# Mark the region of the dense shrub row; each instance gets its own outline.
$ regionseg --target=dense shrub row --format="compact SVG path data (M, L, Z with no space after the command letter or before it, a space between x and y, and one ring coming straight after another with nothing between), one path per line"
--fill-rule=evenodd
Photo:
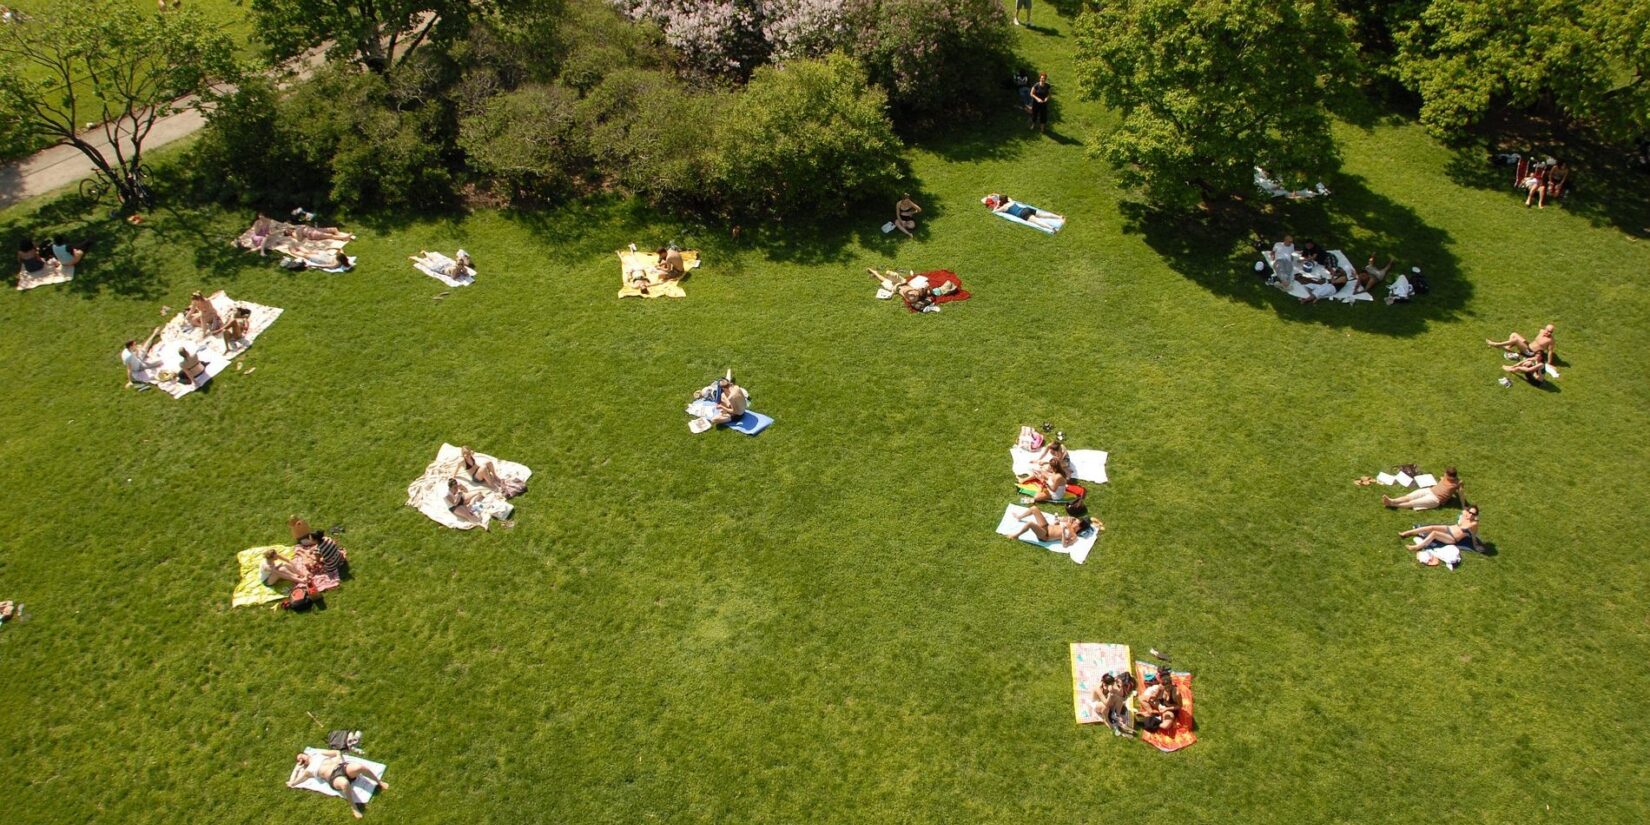
M252 205L325 200L355 208L434 207L468 193L521 203L550 201L601 189L621 189L662 207L734 217L786 218L801 213L828 216L892 191L902 171L893 115L920 118L960 117L982 90L995 94L1007 54L1003 20L986 0L862 0L740 4L791 10L789 18L756 16L753 33L761 59L734 72L711 73L702 60L716 49L697 49L635 4L628 18L604 0L543 1L474 22L466 36L440 49L426 49L381 72L341 61L283 95L263 83L250 83L213 115L192 163L206 196ZM888 42L846 41L839 35L850 15L875 15Z

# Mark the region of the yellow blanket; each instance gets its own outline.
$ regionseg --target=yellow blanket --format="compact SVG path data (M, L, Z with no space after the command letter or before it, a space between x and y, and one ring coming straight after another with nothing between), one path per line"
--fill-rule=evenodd
M678 282L662 280L655 271L660 259L654 252L621 250L616 253L621 261L621 287L617 297L635 297L654 298L661 297L684 298L685 292ZM698 267L701 262L697 250L682 251L684 268L689 271ZM647 285L645 291L637 280L638 275L645 277Z
M232 606L258 605L280 600L286 596L285 592L265 585L260 576L260 561L270 546L245 549L237 553L237 561L239 569L239 579L232 596ZM295 556L295 548L291 546L273 546L282 558L290 561Z

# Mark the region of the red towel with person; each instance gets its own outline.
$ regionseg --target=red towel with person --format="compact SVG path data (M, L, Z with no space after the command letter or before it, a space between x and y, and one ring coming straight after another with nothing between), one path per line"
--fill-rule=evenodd
M960 279L956 274L948 270L937 270L920 273L914 277L922 277L927 279L930 290L935 290L946 284L955 284L955 291L942 295L933 295L932 300L934 304L941 304L965 300L972 296L963 288ZM907 311L915 312L919 311L907 301L906 305Z

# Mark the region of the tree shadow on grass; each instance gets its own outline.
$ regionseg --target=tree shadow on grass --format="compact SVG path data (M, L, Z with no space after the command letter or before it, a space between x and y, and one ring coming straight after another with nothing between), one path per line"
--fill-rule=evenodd
M1014 89L1005 89L1004 104L1000 111L978 123L941 134L925 136L912 141L915 147L935 154L948 161L959 162L1011 160L1020 156L1031 143L1044 137L1029 127L1029 116L1017 104ZM1051 105L1051 116L1058 112Z
M1474 292L1471 284L1461 279L1448 233L1425 223L1414 211L1368 189L1362 178L1343 175L1331 181L1332 197L1308 201L1274 201L1258 209L1248 204L1221 211L1202 221L1152 211L1138 203L1123 204L1127 231L1137 233L1177 272L1211 291L1255 307L1269 306L1284 320L1398 336L1413 336L1425 330L1428 321L1453 318L1462 312ZM1268 244L1291 233L1299 244L1309 238L1330 249L1341 248L1355 265L1361 267L1369 254L1378 253L1383 264L1390 253L1398 257L1388 281L1416 266L1421 267L1432 290L1406 304L1385 305L1383 287L1376 287L1377 301L1348 305L1332 301L1303 306L1295 298L1262 282L1253 269L1261 254L1253 247L1258 237Z
M1650 238L1650 165L1635 163L1629 150L1604 142L1587 133L1570 132L1550 119L1525 116L1505 119L1489 128L1496 137L1481 137L1457 148L1446 167L1446 175L1456 184L1473 188L1504 190L1509 208L1520 208L1528 192L1515 186L1515 166L1496 161L1496 154L1515 151L1528 158L1553 156L1571 167L1565 195L1558 201L1549 200L1546 209L1560 208L1588 219L1596 227L1611 227L1631 235Z

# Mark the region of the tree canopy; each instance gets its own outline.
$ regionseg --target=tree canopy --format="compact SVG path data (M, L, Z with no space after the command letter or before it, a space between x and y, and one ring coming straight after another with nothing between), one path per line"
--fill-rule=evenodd
M1100 137L1095 148L1119 170L1124 184L1139 188L1148 200L1161 207L1182 208L1251 189L1256 164L1285 180L1325 175L1340 162L1323 102L1351 72L1351 48L1346 23L1329 0L1114 0L1082 14L1076 25L1077 65L1082 91L1118 110L1123 118L1116 128Z
M497 0L252 0L257 36L276 58L287 58L312 48L327 46L332 55L344 56L374 71L383 72L416 51L420 46L433 41L450 41L462 35L475 17L495 11L502 4ZM540 5L553 0L532 0Z

